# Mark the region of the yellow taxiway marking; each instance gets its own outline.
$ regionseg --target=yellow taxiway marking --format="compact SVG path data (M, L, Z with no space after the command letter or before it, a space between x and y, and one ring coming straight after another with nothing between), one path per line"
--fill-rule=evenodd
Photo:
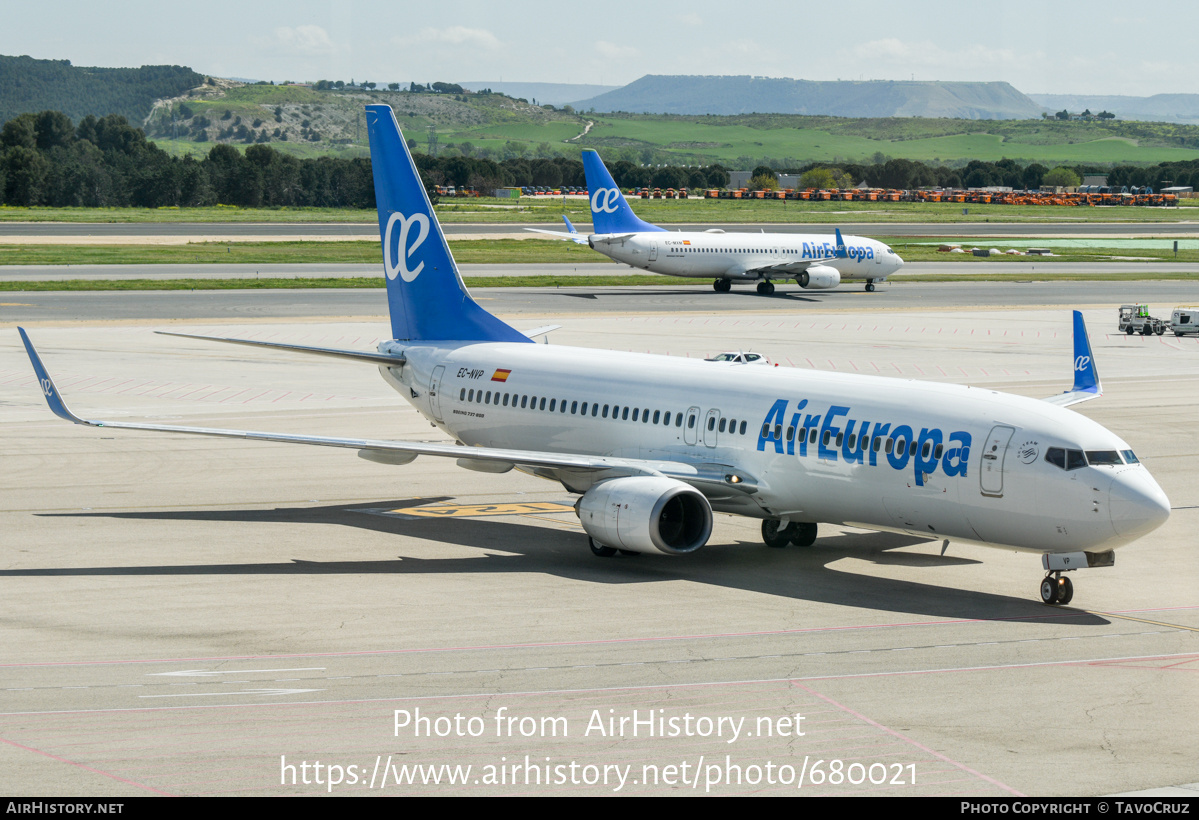
M573 512L573 506L549 502L517 503L481 505L435 505L391 510L392 513L428 517L467 517L513 515L537 513L560 513Z

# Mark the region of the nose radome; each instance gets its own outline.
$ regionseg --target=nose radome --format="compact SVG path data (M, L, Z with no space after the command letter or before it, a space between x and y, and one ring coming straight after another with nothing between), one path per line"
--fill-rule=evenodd
M1171 509L1168 498L1149 473L1142 468L1126 470L1117 474L1111 485L1109 509L1113 527L1118 534L1131 540L1145 535L1161 526L1169 517Z

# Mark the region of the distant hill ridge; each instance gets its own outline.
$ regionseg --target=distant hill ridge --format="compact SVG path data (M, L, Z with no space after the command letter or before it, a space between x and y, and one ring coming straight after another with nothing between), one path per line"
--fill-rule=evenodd
M724 115L767 113L879 118L884 117L946 117L964 119L1019 119L1040 117L1043 108L1006 82L861 81L816 81L745 76L646 75L623 88L573 103L575 109L657 114Z
M148 115L156 99L176 96L205 82L205 77L189 68L178 66L143 66L139 68L93 68L72 66L68 60L44 60L23 56L18 57L0 56L0 124L21 114L52 110L60 111L75 121L89 114L101 117L110 114L119 114L136 124Z
M1094 115L1106 110L1120 119L1189 124L1199 124L1199 94L1160 94L1146 97L1103 95L1031 94L1030 98L1053 113L1065 109L1075 115L1089 109Z
M495 92L515 98L521 98L531 101L535 99L539 104L563 105L584 97L592 97L621 88L621 86L590 84L579 84L540 82L467 81L459 83L465 89L476 92L488 88Z

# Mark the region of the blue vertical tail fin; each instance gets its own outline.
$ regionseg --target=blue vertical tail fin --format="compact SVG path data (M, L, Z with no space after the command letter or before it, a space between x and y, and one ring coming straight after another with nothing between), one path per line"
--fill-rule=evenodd
M588 149L581 152L589 194L594 230L595 234L608 234L664 231L664 229L646 222L635 215L596 151Z
M1076 309L1073 313L1074 370L1075 377L1072 392L1102 394L1102 388L1082 313Z
M1043 399L1047 402L1064 407L1100 397L1103 391L1082 313L1076 309L1073 313L1073 359L1074 381L1071 389L1063 393Z
M529 338L482 309L470 296L459 273L391 108L386 105L367 105L366 115L393 338L398 340L531 342Z

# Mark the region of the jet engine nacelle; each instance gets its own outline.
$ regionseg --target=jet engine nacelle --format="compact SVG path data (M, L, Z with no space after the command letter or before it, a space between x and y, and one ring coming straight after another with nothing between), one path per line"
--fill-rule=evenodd
M801 272L797 278L798 284L804 289L826 289L833 288L839 285L841 280L840 272L835 268L825 265L814 265Z
M712 509L702 493L685 483L672 479L653 476L633 476L606 480L592 487L575 504L583 529L595 540L606 546L638 552L674 555L690 553L702 547L711 535L713 523Z

